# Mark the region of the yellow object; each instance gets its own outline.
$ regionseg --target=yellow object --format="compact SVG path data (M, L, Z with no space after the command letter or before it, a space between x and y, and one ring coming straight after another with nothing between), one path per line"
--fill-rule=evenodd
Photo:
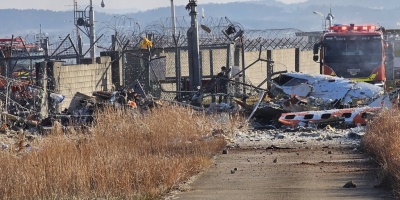
M373 81L377 75L377 73L373 73L372 75L371 73L371 76L363 78L352 78L351 80L358 82L362 82Z
M148 40L150 39L144 38L143 39L140 45L141 49L147 49L152 47L152 41Z

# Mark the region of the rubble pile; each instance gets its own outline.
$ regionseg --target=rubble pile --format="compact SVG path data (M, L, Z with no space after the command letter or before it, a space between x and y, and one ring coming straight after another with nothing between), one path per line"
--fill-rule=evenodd
M93 97L77 92L72 99L69 107L57 113L57 106L63 102L65 96L61 94L50 92L47 95L48 109L43 111L43 89L27 84L29 85L20 85L17 87L12 86L10 91L3 91L0 100L2 111L0 113L2 123L0 129L4 133L13 135L13 133L19 130L29 131L33 133L46 134L51 130L55 123L59 123L62 129L70 129L70 127L81 128L90 126L94 119L94 115L97 109L101 109L108 105L123 109L139 110L141 111L150 109L161 105L157 100L150 96L142 96L132 90L123 89L115 91L93 91Z
M252 147L266 147L275 146L275 148L294 147L298 147L311 145L322 146L332 146L338 144L347 144L355 147L359 146L361 137L365 134L365 126L360 126L347 129L338 129L328 126L322 129L308 128L304 128L302 127L294 129L289 128L261 130L254 129L240 130L236 130L232 136L226 136L226 138L232 148L236 148L241 147L241 148Z

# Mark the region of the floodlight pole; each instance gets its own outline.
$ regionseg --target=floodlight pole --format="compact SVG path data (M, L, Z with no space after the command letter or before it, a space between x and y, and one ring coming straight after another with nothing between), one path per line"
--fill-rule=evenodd
M326 26L326 19L325 15L319 12L315 11L313 11L313 13L321 16L323 21L323 25L322 23L323 28L323 32L325 32L327 27Z
M197 0L189 0L189 4L187 4L186 9L190 10L189 16L190 14L191 18L191 26L187 32L188 42L188 47L189 67L190 89L192 91L196 90L197 87L201 87L201 74L199 58L199 44L198 31L197 10Z

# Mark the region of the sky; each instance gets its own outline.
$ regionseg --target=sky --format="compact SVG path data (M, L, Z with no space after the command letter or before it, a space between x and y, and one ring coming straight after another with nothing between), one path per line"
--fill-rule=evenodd
M59 11L73 10L74 0L0 0L0 9L7 9L11 8L20 9L45 9ZM105 12L108 10L115 10L122 9L120 10L133 9L138 9L143 11L145 10L168 6L172 5L170 0L111 0L103 0L105 4ZM198 0L198 4L200 5L203 3L225 3L237 1L250 1L248 0ZM88 5L90 4L90 0L76 0L78 4L80 9L84 9ZM190 1L186 0L174 0L174 5L185 5ZM308 0L276 0L286 3L295 3L307 1ZM92 0L93 4L99 6L102 0Z

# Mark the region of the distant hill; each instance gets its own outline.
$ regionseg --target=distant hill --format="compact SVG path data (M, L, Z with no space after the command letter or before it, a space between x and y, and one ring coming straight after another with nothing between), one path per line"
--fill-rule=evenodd
M381 25L387 28L400 28L400 1L386 0L336 0L333 2L329 0L310 0L303 3L291 4L286 4L273 0L260 0L249 2L239 2L223 4L214 3L210 4L199 4L199 12L203 8L207 17L221 18L226 16L231 20L239 23L247 29L265 29L296 28L305 31L318 31L322 29L323 22L322 17L313 13L313 11L318 11L326 15L329 12L330 6L335 17L333 23L343 23L368 24L373 23ZM29 34L38 33L42 26L42 31L51 35L63 34L65 35L74 31L73 12L58 12L47 10L32 10L0 9L0 16L2 23L2 27L0 30L0 37L11 37L12 34L23 36ZM142 12L126 13L125 16L135 19L143 27L161 18L170 18L170 7L165 7ZM117 14L96 13L96 19L97 23L107 22ZM176 6L176 16L188 16L188 11L182 6Z

